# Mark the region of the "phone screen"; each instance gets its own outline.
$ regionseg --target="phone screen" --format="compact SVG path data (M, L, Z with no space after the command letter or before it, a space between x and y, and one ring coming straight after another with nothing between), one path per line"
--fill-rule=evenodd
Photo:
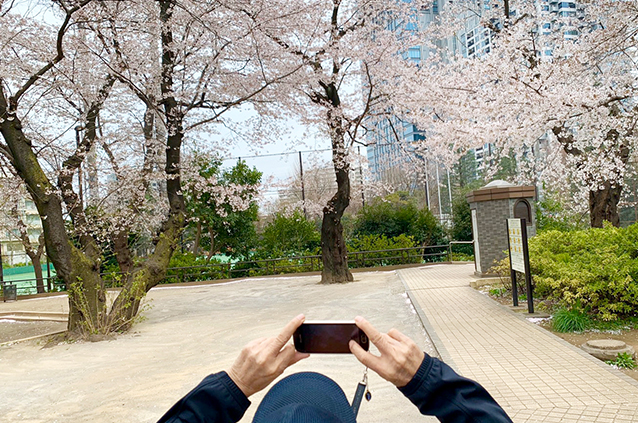
M300 352L311 353L350 353L349 345L349 341L353 340L359 344L366 352L369 348L369 342L367 336L352 322L306 322L299 327L293 336L296 350Z

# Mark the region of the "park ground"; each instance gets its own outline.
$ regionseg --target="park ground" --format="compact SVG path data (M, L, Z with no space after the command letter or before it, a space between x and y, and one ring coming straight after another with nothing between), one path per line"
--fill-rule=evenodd
M463 375L481 382L517 423L559 422L563 423L638 422L638 382L554 335L521 313L516 313L469 287L476 283L473 264L436 264L390 271L355 273L355 282L341 285L319 285L319 276L273 277L207 285L158 287L149 293L149 308L144 314L145 320L136 325L131 332L98 342L66 342L59 338L0 345L0 421L41 422L73 422L154 421L207 374L229 368L243 345L257 337L275 335L291 317L303 311L309 319L349 319L358 314L366 317L383 332L395 327L414 339L427 353L440 357ZM371 402L362 404L360 422L415 421L437 421L420 415L394 387L373 374L370 378ZM336 380L350 399L364 369L351 355L314 355L286 372L317 371ZM64 311L68 299L60 296L0 304L0 312L27 308L52 312ZM250 422L256 408L252 405L241 422ZM263 396L263 392L251 398L257 404Z
M100 342L47 342L43 339L0 346L0 396L2 400L0 422L109 422L124 421L155 422L169 407L210 373L229 368L243 345L258 337L275 335L295 315L304 312L308 319L351 319L361 314L384 332L394 327L411 337L428 353L436 354L400 281L394 272L355 273L355 282L341 285L319 285L319 276L283 277L243 280L213 285L161 287L150 291L143 321L134 326L131 332ZM430 420L420 415L395 388L375 375L370 375L370 389L373 395L372 401L363 404L360 411L361 421L372 422ZM364 367L351 355L311 356L286 372L317 371L336 380L350 399L363 374ZM0 312L27 308L45 311L67 310L66 296L0 303ZM252 404L242 422L250 422L257 407ZM263 391L250 398L257 405L263 396Z

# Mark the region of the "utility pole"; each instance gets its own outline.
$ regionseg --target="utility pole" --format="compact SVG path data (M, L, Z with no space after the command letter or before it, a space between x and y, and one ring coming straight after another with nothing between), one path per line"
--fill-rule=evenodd
M452 204L452 197L451 182L449 169L446 168L447 176L448 191L450 210L450 215L452 215L452 209L453 211Z
M442 208L441 199L440 184L439 165L440 164L436 163L436 174L437 190L439 219L440 223L442 220Z
M298 152L299 158L300 171L302 198L302 202L303 206L304 216L307 220L307 214L305 200L305 192L304 179L303 170L302 155L301 151Z
M424 181L425 196L426 206L428 210L431 210L430 204L429 187L428 178L429 180L428 165L427 159L424 155L423 160L424 158L424 169L425 183Z
M362 206L363 207L365 207L365 203L364 184L362 172L361 157L360 150L360 146L357 146L359 158L359 169L361 186Z

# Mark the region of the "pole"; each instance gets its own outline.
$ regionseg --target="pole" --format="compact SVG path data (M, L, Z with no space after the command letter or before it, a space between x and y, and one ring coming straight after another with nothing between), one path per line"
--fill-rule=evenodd
M512 267L511 258L510 259L510 275L512 287L513 306L519 306L518 299L518 290L516 278L516 271ZM509 221L506 220L507 235L508 245L508 251L511 253ZM510 258L512 254L510 253Z
M363 207L365 207L365 201L364 186L364 182L362 172L361 158L360 151L360 146L356 146L358 147L359 163L359 169L361 186L362 206Z
M441 200L440 183L439 166L437 162L436 167L436 174L437 190L439 213L439 220L441 223L442 219L442 207Z
M82 209L84 209L83 194L83 189L82 170L82 166L81 163L78 168L78 172L79 194L79 199ZM77 126L75 127L76 135L76 146L79 150L80 144L80 131L84 128L81 126Z
M450 174L449 169L446 169L447 175L448 192L450 211L450 215L452 215L452 196L451 185Z
M2 255L2 244L0 241L0 283L4 282L3 275Z
M47 270L47 286L48 292L51 292L52 288L51 283L50 264L49 258L47 254L46 256Z
M305 200L305 193L304 178L303 171L302 154L300 150L298 153L299 157L300 171L301 184L302 198L303 209L304 213L304 216L307 220L307 214Z
M531 275L529 259L528 242L526 224L526 219L521 219L521 230L523 247L523 251L525 272L525 276L527 289L527 293L528 311L530 314L534 314L533 289L531 281Z
M429 210L431 210L431 206L429 192L429 185L428 181L429 179L428 164L427 159L424 155L425 177L425 184L424 182L426 206Z

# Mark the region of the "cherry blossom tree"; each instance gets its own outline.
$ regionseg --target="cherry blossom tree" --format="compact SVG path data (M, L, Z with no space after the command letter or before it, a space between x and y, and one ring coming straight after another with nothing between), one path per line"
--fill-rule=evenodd
M387 115L387 98L392 95L398 63L403 61L402 52L407 52L416 28L419 10L430 2L391 2L376 0L354 1L330 0L274 1L275 9L289 11L290 19L257 25L263 46L273 45L281 64L296 64L300 69L280 87L278 107L274 109L279 115L296 117L305 125L322 128L332 146L332 163L337 186L336 191L324 206L321 234L322 256L322 283L340 283L354 280L347 264L347 254L341 219L351 200L350 164L351 150L355 143L365 144L365 132L373 128L368 118ZM251 5L245 7L246 14L253 19L259 9ZM267 109L260 109L263 115L273 115L273 108Z
M482 28L491 30L491 52L476 58L464 58L459 55L433 54L416 75L411 68L402 80L404 84L403 95L395 97L395 107L404 109L405 117L426 131L428 137L422 144L451 162L470 149L489 143L504 155L514 151L523 183L540 180L550 187L571 185L577 187L589 208L591 227L601 227L604 220L619 225L618 206L629 159L636 145L637 104L636 61L638 7L636 1L620 2L612 1L580 2L584 10L581 18L571 16L550 18L535 1L507 1L491 10L476 9L476 2L460 1L449 7L438 22L422 34L430 39L447 39L462 33L461 27L468 14L480 14Z
M43 14L29 14L43 3L33 2L25 10L0 2L0 125L0 152L18 177L23 180L42 218L47 254L69 289L70 331L103 332L128 329L146 292L162 280L186 222L186 209L183 192L183 148L203 148L200 140L224 122L224 113L244 103L262 101L272 95L273 85L296 71L296 67L280 66L267 69L262 65L269 57L252 35L263 16L257 12L247 20L240 1L215 2L174 0L115 2L55 0L42 8ZM122 289L112 303L108 301L100 270L106 246L112 246L123 274ZM137 258L130 234L151 239L150 253ZM264 14L270 21L277 14L264 2ZM86 172L89 176L87 199L81 195Z

